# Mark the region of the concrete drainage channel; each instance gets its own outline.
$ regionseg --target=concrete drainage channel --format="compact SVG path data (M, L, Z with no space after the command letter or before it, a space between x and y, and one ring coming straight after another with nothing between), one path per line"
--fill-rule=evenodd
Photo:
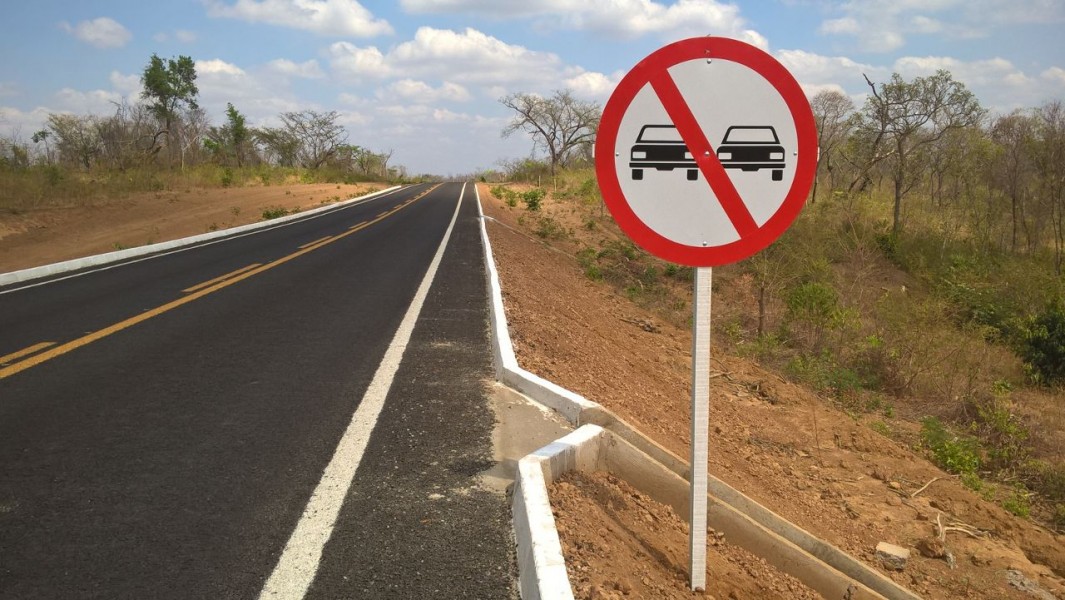
M689 514L689 464L601 406L521 368L516 361L505 318L501 289L478 193L477 197L489 292L490 314L497 380L558 413L579 429L519 460L515 482L512 511L518 547L519 588L525 600L574 598L548 497L547 486L569 471L609 471L659 502L672 507L679 516ZM919 597L846 553L803 530L718 479L709 476L708 523L710 527L725 534L731 542L759 556L778 569L793 576L827 599L853 600L866 599L915 600Z

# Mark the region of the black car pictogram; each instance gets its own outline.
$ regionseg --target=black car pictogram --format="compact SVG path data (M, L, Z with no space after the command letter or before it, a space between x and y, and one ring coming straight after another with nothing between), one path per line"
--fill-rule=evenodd
M633 180L643 180L643 169L654 169L662 171L671 171L678 168L687 170L687 180L696 180L698 175L698 167L675 126L671 125L644 125L641 130L630 154L630 166Z
M773 181L781 181L785 164L785 152L780 143L774 128L770 126L733 126L728 128L721 144L717 149L717 156L722 166L727 169L741 169L745 171L757 171L761 169L771 169Z

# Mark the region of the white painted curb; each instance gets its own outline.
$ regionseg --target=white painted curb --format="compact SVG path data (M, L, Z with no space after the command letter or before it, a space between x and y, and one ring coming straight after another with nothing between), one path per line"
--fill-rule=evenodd
M0 286L8 285L113 263L167 251L276 226L306 218L385 195L398 189L402 186L392 187L358 197L287 216L228 229L144 246L116 251L0 274Z
M547 485L569 469L595 470L603 460L602 439L611 438L610 446L627 445L633 450L610 463L633 478L659 483L641 490L684 515L683 505L690 501L686 490L667 483L673 475L686 483L691 470L686 462L648 438L598 404L521 368L517 363L507 325L500 284L477 187L475 187L485 260L496 375L498 380L558 412L579 429L519 461L514 490L512 511L518 547L519 586L524 600L569 599L573 597L547 493ZM766 550L765 540L774 540L771 546L788 546L787 554L778 566L819 590L838 589L842 577L853 582L852 598L887 598L893 600L920 600L917 596L856 559L789 522L717 478L709 476L710 490L713 522L732 529L735 534L753 536L752 544ZM581 448L595 448L591 453Z

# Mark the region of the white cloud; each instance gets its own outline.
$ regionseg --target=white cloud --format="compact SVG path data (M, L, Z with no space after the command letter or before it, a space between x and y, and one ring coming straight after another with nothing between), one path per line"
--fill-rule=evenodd
M887 81L896 72L905 80L932 75L941 69L949 71L954 79L962 83L974 94L984 107L992 111L1005 113L1017 108L1036 106L1047 98L1065 94L1065 69L1053 67L1044 71L1037 76L1026 73L1008 60L1000 57L970 61L944 56L908 56L897 59L890 65L863 64L843 56L824 56L801 50L783 50L776 53L776 58L795 76L809 97L827 88L848 94L859 106L870 91L862 75L867 75L873 83L879 85Z
M124 46L133 38L131 32L118 22L108 17L100 17L92 20L82 21L73 26L66 22L59 23L62 29L76 38L97 48L116 48Z
M669 4L652 0L548 0L517 2L508 2L497 0L401 0L402 8L413 13L463 13L480 16L487 15L499 18L537 18L537 28L583 30L592 31L616 38L628 39L651 34L669 38L714 34L736 37L765 48L765 38L756 32L746 28L738 6L713 0L677 0Z
M196 61L196 71L199 76L206 76L213 79L218 76L237 78L245 77L246 73L243 69L231 63L218 59L210 59Z
M376 47L360 48L348 42L338 42L331 45L328 50L331 68L339 74L353 81L361 81L366 78L382 78L391 75L391 68L386 63L385 56Z
M844 17L842 18L832 19L824 21L819 29L822 33L839 34L855 34L859 33L861 29L857 20L851 17Z
M232 18L255 23L263 23L309 31L320 35L339 36L368 37L392 33L393 29L386 20L375 18L372 13L355 0L237 0L233 5L216 0L206 0L208 8L208 15L212 17Z
M319 79L324 77L324 73L316 60L310 60L300 63L285 59L276 59L271 61L267 65L269 69L279 74L286 76L307 79Z
M446 82L435 88L424 81L409 79L403 79L394 82L386 88L379 90L377 95L379 99L386 100L392 98L397 98L422 104L436 103L441 101L460 102L468 102L471 98L469 91L464 87L456 83Z
M1060 86L1065 85L1065 69L1058 67L1052 67L1042 72L1040 76L1045 80L1055 83Z
M232 63L220 59L196 60L197 83L200 93L200 105L204 107L213 118L220 119L227 103L231 103L255 125L274 122L278 113L317 107L311 103L297 99L287 85L271 80L267 80Z
M584 72L565 80L565 87L571 90L580 97L598 100L604 103L624 74L618 71L609 77L604 74L596 72Z
M122 94L113 90L99 90L81 91L70 88L64 88L55 94L55 108L61 112L69 112L81 114L93 114L97 115L110 114L114 112L117 104L121 103L124 98Z
M929 76L942 69L950 72L955 79L964 83L969 87L1002 86L1015 87L1028 86L1033 80L1006 59L996 57L991 59L972 61L964 61L950 57L927 56L929 57L904 57L897 60L893 69L906 79L922 76Z
M819 29L822 34L853 37L856 47L869 52L890 52L904 46L909 35L932 35L963 39L987 36L991 29L1026 23L1065 23L1065 3L1058 0L853 0L847 2L830 4L830 11L843 14L825 19Z
M358 47L346 42L337 42L329 47L330 66L337 77L349 83L359 83L369 79L393 78L418 80L435 79L445 73L452 83L478 87L485 91L514 90L530 91L553 89L566 80L585 72L578 67L566 66L557 54L531 50L522 46L510 44L471 28L461 32L423 27L418 29L413 39L403 42L385 53L374 47Z
M45 128L49 113L56 112L44 107L39 107L26 111L14 107L0 106L0 135L28 144L31 133Z
M824 56L802 50L782 50L776 53L776 57L801 84L812 86L835 86L850 87L856 85L865 85L863 75L867 75L875 81L890 74L888 69L858 62L844 56Z
M139 94L142 88L140 76L134 74L126 75L113 70L110 74L109 79L114 89L125 96L131 96L135 94Z

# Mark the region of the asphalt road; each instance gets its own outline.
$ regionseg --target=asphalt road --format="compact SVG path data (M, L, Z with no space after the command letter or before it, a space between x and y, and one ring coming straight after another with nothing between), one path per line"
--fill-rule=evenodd
M0 464L0 598L255 598L261 595L364 397L453 219L454 226L351 485L342 492L343 502L306 594L315 598L515 598L513 547L506 499L478 485L478 474L492 465L492 417L483 383L491 378L483 265L472 185L415 186L320 216L221 242L24 289L0 288Z

